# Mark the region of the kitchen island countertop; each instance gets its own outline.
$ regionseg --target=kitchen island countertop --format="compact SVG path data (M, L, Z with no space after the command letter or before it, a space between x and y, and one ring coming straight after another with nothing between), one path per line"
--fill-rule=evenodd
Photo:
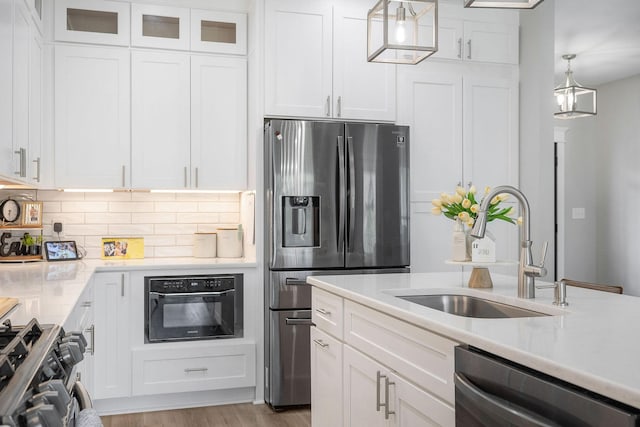
M468 344L640 409L640 298L572 287L567 288L569 306L562 309L553 305L553 289L536 289L536 299L517 299L517 277L493 275L494 287L489 289L468 289L467 284L469 273L411 273L401 274L308 277L308 282L315 286L460 342ZM477 296L546 313L551 316L499 319L484 319L455 316L403 300L393 295L407 295L449 293L458 293Z
M0 265L0 297L10 297L19 299L19 305L6 316L16 325L25 324L34 317L43 324L64 324L94 273L105 272L162 271L188 271L188 274L198 274L206 270L217 269L239 269L254 268L258 265L255 261L242 258L186 258L151 258L127 260L87 260L56 262L38 262Z

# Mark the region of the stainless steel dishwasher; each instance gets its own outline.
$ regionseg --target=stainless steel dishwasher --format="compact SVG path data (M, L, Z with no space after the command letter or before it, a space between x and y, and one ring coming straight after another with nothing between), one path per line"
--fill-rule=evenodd
M640 426L640 409L634 408L544 374L522 366L472 347L456 347L455 352L455 396L456 426L466 427L489 426L493 427L510 426L524 427L529 426L560 426L564 427L613 426Z

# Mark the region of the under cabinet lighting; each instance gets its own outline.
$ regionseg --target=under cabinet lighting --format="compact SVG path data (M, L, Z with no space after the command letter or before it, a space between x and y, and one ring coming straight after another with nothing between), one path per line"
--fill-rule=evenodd
M419 0L403 1L379 0L367 14L367 62L374 62L404 64L417 64L437 51L438 41L438 0Z
M538 5L544 0L475 0L465 0L464 7L467 8L492 8L515 9L533 9Z
M219 193L241 193L241 190L194 190L185 190L157 189L153 189L149 191L152 193L194 193L209 194L214 193L212 194Z
M111 193L115 191L112 189L83 189L79 188L77 189L63 189L63 192L78 193L82 192L83 193Z

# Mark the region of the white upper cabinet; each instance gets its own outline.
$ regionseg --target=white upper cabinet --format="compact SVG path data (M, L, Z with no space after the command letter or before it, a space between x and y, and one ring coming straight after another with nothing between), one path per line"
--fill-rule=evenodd
M266 3L265 22L265 113L273 115L312 117L332 117L332 6L324 2L316 2L293 0L268 0Z
M366 62L366 14L369 6L360 1L338 2L322 2L279 0L270 0L266 2L265 21L265 111L267 115L386 121L395 121L395 65L370 63Z
M128 46L130 42L130 3L104 0L56 0L55 7L55 19L54 24L56 40L63 41L117 45Z
M189 54L157 52L136 52L132 53L132 188L171 189L183 189L189 187L190 161L190 59Z
M31 42L31 15L23 1L15 1L14 6L13 58L13 164L14 178L23 181L27 180L29 136L29 88L30 78L29 69L30 57L29 50Z
M191 50L194 51L244 55L247 53L247 18L246 14L195 9L191 9Z
M500 10L492 10L488 11L475 9L471 10L465 9L461 5L441 4L439 18L438 51L432 58L452 59L466 61L511 64L519 64L519 18L516 11Z
M55 46L55 185L64 188L125 188L129 185L130 131L130 55L128 49L88 46Z
M367 11L373 5L353 4L346 2L336 2L334 7L333 74L333 106L334 117L361 120L394 121L396 112L396 66L392 64L376 63L369 63L366 58L367 36Z
M6 96L0 96L0 174L7 176L13 175L13 157L14 155L12 130L13 112L12 98L13 52L13 5L11 1L2 1L0 4L0 92Z
M247 63L245 58L229 58L193 55L191 59L191 188L200 189L239 190L246 188L247 180Z
M185 50L189 50L190 43L189 39L190 35L190 12L188 8L161 6L133 3L131 6L131 46L159 48Z
M31 183L38 184L42 183L42 171L43 163L42 154L43 96L43 44L42 37L39 31L32 27L30 34L29 45L29 130L28 158L27 171L27 181Z

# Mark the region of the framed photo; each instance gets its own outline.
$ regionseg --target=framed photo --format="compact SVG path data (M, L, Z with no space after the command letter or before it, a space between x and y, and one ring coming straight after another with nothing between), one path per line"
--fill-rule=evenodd
M29 201L22 203L22 226L42 226L43 202L35 202Z
M79 259L78 253L75 241L46 241L44 244L45 253L47 261L64 261L75 260Z
M131 259L144 258L144 238L138 237L107 237L102 238L101 255L101 259Z

